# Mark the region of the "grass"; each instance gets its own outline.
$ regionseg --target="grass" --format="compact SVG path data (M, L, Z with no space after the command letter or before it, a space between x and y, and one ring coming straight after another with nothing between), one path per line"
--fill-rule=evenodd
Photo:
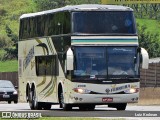
M0 61L0 72L11 72L18 71L18 61L16 60L12 60L10 61Z

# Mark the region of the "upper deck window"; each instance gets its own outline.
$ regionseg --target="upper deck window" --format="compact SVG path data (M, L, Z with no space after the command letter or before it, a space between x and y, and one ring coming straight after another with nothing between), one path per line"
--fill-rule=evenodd
M84 12L74 12L73 15L73 33L91 34L118 34L116 35L123 34L136 34L135 23L133 13L132 11L91 11L86 11Z

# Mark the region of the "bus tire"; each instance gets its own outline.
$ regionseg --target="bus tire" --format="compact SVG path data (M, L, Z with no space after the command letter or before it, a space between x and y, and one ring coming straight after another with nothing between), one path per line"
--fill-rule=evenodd
M38 108L38 104L37 99L36 92L35 88L34 88L30 90L30 95L29 99L30 97L29 103L31 110L37 110Z
M43 107L45 111L46 110L50 110L51 108L51 104L47 103L45 103Z
M117 110L125 110L127 105L127 103L121 103L116 105Z
M64 98L63 91L61 89L60 100L60 105L62 105L63 110L66 111L72 110L72 106L69 104L65 104L64 102Z
M31 110L35 109L34 108L33 103L33 94L32 90L30 90L29 95L29 105Z
M17 104L18 102L18 100L16 100L15 99L14 104Z
M88 105L88 110L94 111L93 110L95 109L95 105Z
M80 105L79 108L79 110L83 111L87 111L85 110L89 111L93 111L95 109L95 105Z
M38 102L37 104L37 108L35 109L39 110L42 110L43 106L41 102Z
M29 96L30 97L29 93L30 95L30 89L29 84L27 84L26 89L26 101L29 102L29 98L30 100Z

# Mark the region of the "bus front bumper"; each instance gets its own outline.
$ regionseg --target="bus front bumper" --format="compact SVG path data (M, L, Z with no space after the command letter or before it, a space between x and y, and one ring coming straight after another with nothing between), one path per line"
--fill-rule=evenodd
M91 103L96 104L102 104L117 103L137 103L139 98L139 93L127 94L114 94L108 95L104 94L106 95L96 94L80 94L76 93L71 95L70 95L68 103L75 104L81 104L86 103L93 104Z

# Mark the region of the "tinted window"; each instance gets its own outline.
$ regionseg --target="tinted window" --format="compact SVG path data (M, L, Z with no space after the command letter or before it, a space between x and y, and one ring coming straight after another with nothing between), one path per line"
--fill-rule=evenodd
M109 34L134 34L136 33L134 19L133 12L127 11L111 11L95 12L91 11L93 12L74 12L73 15L73 32L76 33L86 33Z
M56 67L56 56L36 56L36 72L37 76L46 75L56 75L57 68Z
M75 61L74 77L78 77L78 76L82 77L88 76L92 77L92 75L94 75L98 77L103 76L108 76L109 78L113 78L121 76L122 77L135 77L139 76L139 59L137 54L136 47L74 47Z
M71 32L71 26L70 13L68 12L59 12L55 13L51 13L44 15L40 15L32 17L26 18L21 19L20 22L20 29L19 34L20 39L22 39L38 37L48 36L55 35L67 34Z

